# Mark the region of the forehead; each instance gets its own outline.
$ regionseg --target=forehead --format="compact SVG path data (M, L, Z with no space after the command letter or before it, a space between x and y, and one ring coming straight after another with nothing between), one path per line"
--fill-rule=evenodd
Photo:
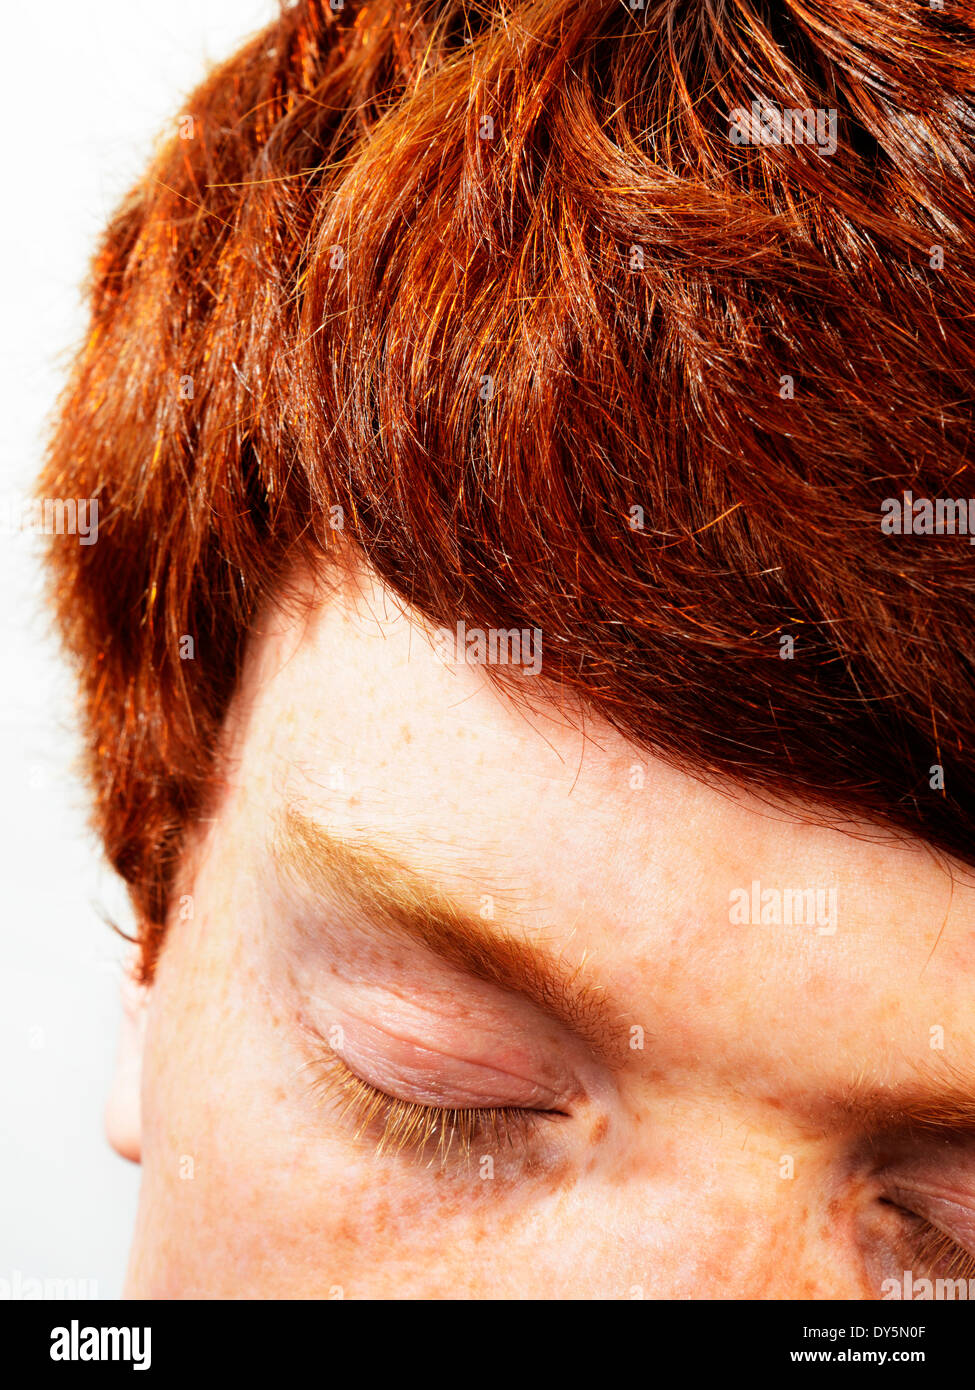
M264 853L269 817L295 800L334 834L386 848L466 906L560 949L569 964L580 963L675 1060L708 1050L715 1068L763 1078L785 1061L807 1066L813 1050L825 1073L836 1059L838 1085L857 1056L875 1071L930 1062L934 1028L968 1041L975 905L969 884L920 844L902 844L865 827L848 834L674 769L583 713L561 710L530 676L514 676L526 689L517 700L491 680L483 667L448 660L420 618L361 573L324 598L310 615L276 613L266 620L252 650L238 713L234 834L251 842L247 853Z

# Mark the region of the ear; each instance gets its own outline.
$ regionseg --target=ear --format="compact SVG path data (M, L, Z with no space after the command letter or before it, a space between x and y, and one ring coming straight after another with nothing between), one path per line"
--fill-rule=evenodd
M105 1129L110 1144L123 1157L139 1163L141 1157L141 1083L143 1050L149 990L138 982L136 971L138 956L133 954L123 967L121 983L121 1021L114 1077L105 1112Z

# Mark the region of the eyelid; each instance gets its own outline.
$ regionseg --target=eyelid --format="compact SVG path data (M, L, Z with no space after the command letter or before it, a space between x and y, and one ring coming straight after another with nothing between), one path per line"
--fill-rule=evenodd
M513 1108L552 1111L564 1106L568 1093L577 1090L566 1082L558 1089L531 1076L532 1059L509 1049L508 1065L459 1055L404 1036L378 1023L360 1020L343 1031L342 1040L334 1049L352 1071L378 1089L405 1101L444 1108Z
M893 1185L889 1190L889 1197L892 1202L932 1225L944 1230L954 1239L967 1244L975 1259L975 1205L964 1205L950 1198L940 1196L918 1187L907 1188Z

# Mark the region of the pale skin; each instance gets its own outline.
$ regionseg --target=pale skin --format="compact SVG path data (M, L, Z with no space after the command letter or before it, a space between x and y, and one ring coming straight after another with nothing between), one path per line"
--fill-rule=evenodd
M443 662L422 622L363 573L321 598L313 616L267 614L254 634L244 684L226 730L232 751L223 792L187 859L153 988L131 1000L108 1132L119 1150L143 1163L142 1194L126 1289L131 1297L880 1298L887 1278L958 1271L963 1255L919 1252L931 1225L975 1256L975 1140L975 1043L975 897L963 874L921 845L860 828L856 835L674 769L588 715L583 719L531 690L527 707L498 688L481 667ZM402 867L405 884L428 884L441 907L553 964L590 1002L577 1027L525 990L483 976L371 918L382 885L367 902L332 884L345 847ZM347 1067L369 1085L415 1107L527 1110L508 1144L484 1121L463 1144L382 1149L383 1119L365 1124L320 1082ZM753 885L836 890L834 924L731 921L732 894ZM301 864L284 869L281 833L304 826ZM930 1121L952 1099L954 1130ZM924 1122L900 1119L912 1103Z

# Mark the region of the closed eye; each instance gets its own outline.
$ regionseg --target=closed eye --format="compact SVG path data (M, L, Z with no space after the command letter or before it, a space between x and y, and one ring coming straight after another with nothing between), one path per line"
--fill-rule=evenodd
M362 1078L333 1050L325 1046L309 1065L313 1090L320 1101L337 1107L339 1120L350 1125L355 1139L373 1140L377 1155L403 1153L445 1167L451 1160L469 1164L479 1139L495 1152L520 1142L525 1143L544 1119L565 1118L565 1112L517 1107L453 1107L428 1105L391 1095Z
M911 1269L916 1278L975 1280L975 1254L934 1222L889 1197L881 1199L884 1205L893 1209L900 1218L904 1232L904 1259L908 1261L905 1267Z

